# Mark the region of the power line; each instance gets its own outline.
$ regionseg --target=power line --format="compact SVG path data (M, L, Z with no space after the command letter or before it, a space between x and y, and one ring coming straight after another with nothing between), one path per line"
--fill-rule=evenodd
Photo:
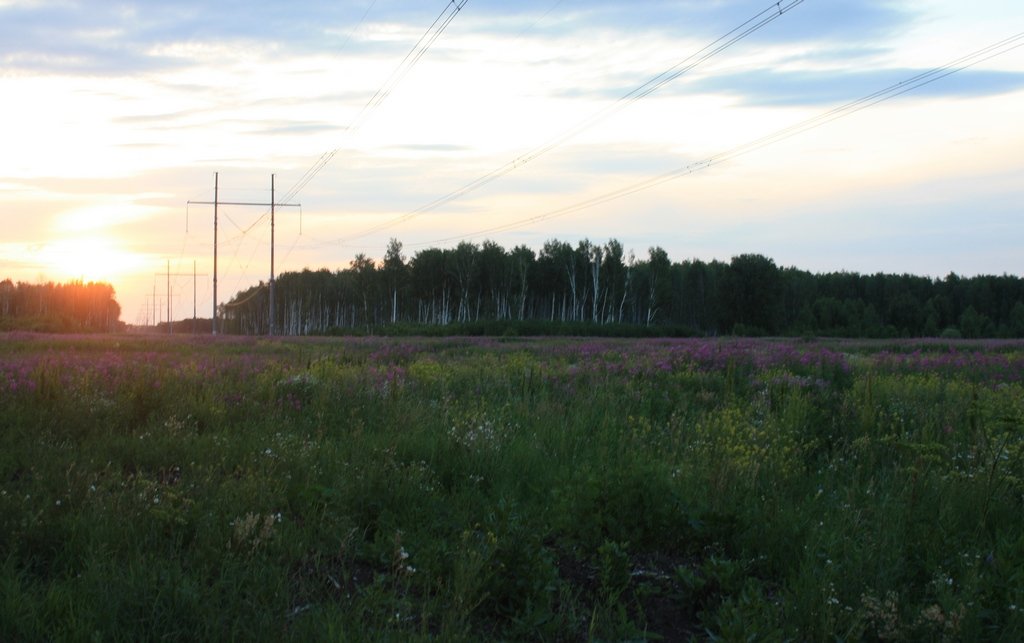
M389 97L391 93L423 57L468 2L468 0L450 0L387 79L368 101L345 130L351 132L356 131L369 116ZM337 147L323 153L285 194L282 200L289 201L295 198L333 159L342 148ZM268 210L240 233L244 236L265 220L269 214Z
M725 162L819 127L940 80L953 74L1024 46L1024 31L943 65L922 73L843 105L770 134L732 148L703 160L583 201L538 215L467 234L448 237L427 242L406 244L413 247L449 242L508 230L570 214L636 193Z
M542 22L556 9L562 4L563 0L555 0L555 2L538 18L530 25L521 31L516 37L516 43L525 36L525 35L533 30Z
M376 92L357 115L350 127L353 131L359 128L367 115L385 101L394 89L422 57L444 31L468 0L461 0L457 3L452 0L436 19L383 85Z
M293 250L294 250L298 243L299 238L302 236L302 210L300 205L300 224L299 235L295 237L292 244L288 249L286 253L284 258L281 263L286 264L290 257Z
M241 306L249 302L268 288L264 283L260 283L250 295L244 299L236 302L226 302L223 306L227 308L231 308Z
M377 0L372 0L365 10L354 28L351 30L339 49L340 50L346 49L351 40L356 33L365 21L367 16L376 4Z
M356 131L373 111L383 103L397 86L423 57L467 3L468 0L450 0L449 2L399 64L388 78L363 107L349 126L348 131ZM337 147L324 153L304 174L282 198L286 201L291 200L331 161L341 148Z
M883 89L809 119L756 140L733 148L711 159L715 165L818 127L838 119L930 84L953 74L1014 50L1024 45L1024 32L1022 32L959 58L944 65L916 75Z
M790 0L786 3L780 2L773 3L706 46L622 96L613 103L575 126L538 147L519 156L500 167L479 177L462 187L410 212L345 238L349 240L359 238L399 224L445 205L502 177L557 148L613 114L646 97L718 54L779 18L801 4L805 0Z

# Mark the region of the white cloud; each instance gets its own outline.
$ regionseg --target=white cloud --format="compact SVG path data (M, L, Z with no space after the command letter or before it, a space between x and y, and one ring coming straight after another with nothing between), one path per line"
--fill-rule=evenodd
M10 153L0 157L0 200L7 237L28 248L65 235L112 235L120 251L152 262L117 283L129 321L167 258L212 273L211 214L192 210L190 232L184 233L185 201L212 198L212 172L220 170L223 193L246 200L267 199L269 173L277 172L280 192L295 184L324 152L339 151L297 198L304 204L303 236L294 217L280 219L278 270L344 266L359 249L378 257L392 235L413 246L562 208L724 151L990 43L1024 14L1017 2L842 3L807 3L649 97L617 111L515 171L439 209L354 240L354 234L394 220L558 138L745 19L767 2L687 3L564 2L550 12L551 2L467 6L432 49L355 132L346 130L437 13L436 9L410 5L373 11L359 24L366 3L247 3L243 12L236 3L131 3L88 11L69 4L0 1L0 56L9 70L0 76L0 94L6 97L0 135ZM838 222L851 220L873 194L902 205L888 220L894 231L929 221L907 215L933 207L952 212L1024 197L1010 178L1022 172L1023 48L938 83L910 100L893 101L730 162L619 201L496 235L500 242L539 244L550 236L620 238L642 256L650 245L663 244L677 260L699 251L779 251L781 263L818 262L814 267L889 269L884 251L873 249L870 230L850 253L813 251L844 228L825 224L813 234L793 214L815 210ZM267 232L261 225L245 235L222 219L221 297L269 274ZM946 224L929 236L928 253L903 254L899 268L942 273L941 262L983 255L950 252L964 232ZM998 243L1024 242L1024 229L1002 221ZM225 211L245 229L263 213L258 209ZM4 245L0 257L5 266L29 266L13 259ZM892 248L891 234L877 232L878 248ZM21 278L34 279L39 267L19 267Z

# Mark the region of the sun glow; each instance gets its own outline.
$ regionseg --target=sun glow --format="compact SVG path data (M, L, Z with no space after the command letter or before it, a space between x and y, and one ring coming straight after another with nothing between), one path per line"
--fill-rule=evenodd
M88 205L62 213L57 217L55 229L61 232L72 233L82 233L140 221L157 215L161 210L154 206L142 206L133 201L139 198L151 198L164 196L143 194L132 196L119 202L108 202L101 205Z
M46 244L39 251L38 261L48 267L53 278L64 280L100 281L111 282L117 278L144 268L151 260L143 255L125 250L116 240L104 237L91 236L57 240Z

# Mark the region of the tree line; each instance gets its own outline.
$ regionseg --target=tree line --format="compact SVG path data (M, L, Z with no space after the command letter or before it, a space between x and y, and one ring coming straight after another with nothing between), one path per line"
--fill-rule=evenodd
M360 253L345 270L306 270L281 274L275 285L276 334L301 335L351 331L374 332L397 326L431 327L501 322L514 329L516 324L542 322L550 329L562 324L596 327L628 325L704 335L814 335L860 337L896 337L903 336L1024 337L1024 279L1011 275L963 278L951 273L942 280L905 274L813 273L793 267L781 268L771 259L758 254L740 254L728 262L693 259L673 263L664 249L652 246L645 257L638 257L613 239L603 244L550 240L537 252L521 244L509 250L492 241L459 243L455 248L427 248L407 257L400 242L392 238L380 262ZM226 332L260 335L269 331L269 289L262 283L236 294L221 310Z
M28 330L44 332L112 332L124 329L124 325L120 320L121 309L115 298L114 288L109 283L72 281L68 283L57 283L31 284L20 282L16 284L9 279L0 281L0 330Z

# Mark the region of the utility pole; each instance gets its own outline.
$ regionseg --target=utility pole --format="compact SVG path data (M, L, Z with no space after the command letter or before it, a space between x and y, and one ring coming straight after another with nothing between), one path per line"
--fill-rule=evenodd
M200 202L188 201L187 204L213 205L214 214L213 221L214 248L213 255L213 298L211 322L213 335L217 335L217 313L218 271L218 217L219 195L219 172L215 172L214 200L211 202ZM186 221L186 231L188 227Z
M212 328L212 335L217 335L217 286L218 282L217 257L218 241L217 237L218 233L218 206L219 184L219 172L215 173L214 208L214 258L213 291L213 307L211 320Z
M214 295L213 312L213 334L216 334L217 297L217 213L219 205L259 207L269 207L271 216L271 273L269 290L270 294L269 327L269 335L273 335L275 323L274 300L274 218L276 207L301 207L301 204L277 203L274 194L274 174L271 175L271 203L235 202L220 202L218 198L219 173L215 173L215 192L214 201L210 202L196 201L188 201L187 204L206 205L214 205L214 264L213 287Z
M147 327L150 326L150 311L152 311L152 326L157 327L160 321L157 315L157 308L159 301L164 296L157 294L155 281L154 284L152 296L148 294L144 297L152 302L146 304Z
M275 326L275 272L274 268L275 228L275 175L271 174L271 244L270 267L269 294L269 314L268 335L273 337Z
M194 259L192 273L170 273L170 261L168 258L166 271L167 289L166 295L167 299L167 309L168 333L173 335L173 324L171 310L171 289L170 280L171 276L193 276L193 334L195 333L196 321L196 286L197 282L196 263ZM154 301L155 299L155 284L154 286ZM201 276L207 276L204 272ZM162 273L156 273L158 276Z

